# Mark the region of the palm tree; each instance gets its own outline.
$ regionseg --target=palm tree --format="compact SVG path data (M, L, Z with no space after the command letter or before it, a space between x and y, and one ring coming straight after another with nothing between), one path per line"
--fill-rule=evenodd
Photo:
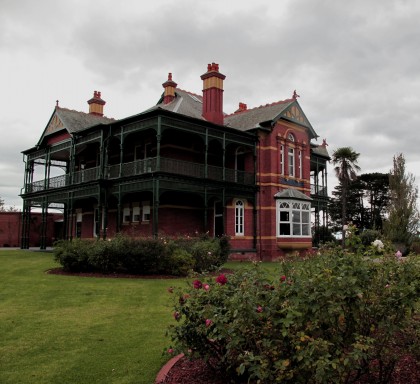
M348 187L349 183L357 178L357 172L361 170L357 163L360 154L356 152L350 147L342 147L335 150L332 155L332 161L336 175L342 187L342 245L344 248L345 242L345 227L346 223L347 203L347 199Z

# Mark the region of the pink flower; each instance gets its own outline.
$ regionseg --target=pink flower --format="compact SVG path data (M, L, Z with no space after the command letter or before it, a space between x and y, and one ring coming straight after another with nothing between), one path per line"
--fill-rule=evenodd
M399 259L402 257L402 254L400 250L398 250L395 254L396 258Z
M176 321L179 321L180 317L181 319L181 315L180 313L176 311L176 312L173 313L173 316Z
M203 287L204 290L207 291L211 288L210 287L209 284L204 284Z
M170 348L167 350L168 354L172 354L174 352L172 348Z
M221 285L225 285L227 283L227 279L225 275L224 274L220 274L216 279L216 283L220 284Z
M193 285L194 288L197 289L198 289L202 288L202 284L200 280L194 280Z
M259 314L260 313L263 311L263 308L259 305L256 310Z
M287 279L285 275L283 275L280 277L280 281L283 282L287 280L285 279Z
M212 324L213 323L211 319L206 319L206 322L205 320L206 327L210 327Z

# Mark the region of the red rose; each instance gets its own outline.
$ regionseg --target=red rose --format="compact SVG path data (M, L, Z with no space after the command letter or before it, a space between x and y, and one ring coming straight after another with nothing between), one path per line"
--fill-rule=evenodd
M227 283L227 279L225 275L224 274L220 274L216 279L216 283L220 284L221 285L225 285Z
M200 280L194 280L193 285L194 288L197 289L198 289L202 288L202 284Z

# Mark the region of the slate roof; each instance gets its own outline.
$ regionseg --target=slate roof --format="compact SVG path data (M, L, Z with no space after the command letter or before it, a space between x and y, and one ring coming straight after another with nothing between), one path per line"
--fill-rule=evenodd
M329 154L325 145L321 145L311 144L311 149L312 153L325 158L329 160L330 158Z
M59 107L56 107L55 112L57 116L62 122L69 133L78 132L90 127L101 124L108 124L116 121L111 118L103 117L91 114L68 109Z
M159 101L157 105L148 110L149 111L155 109L162 109L204 120L202 116L202 96L180 89L176 87L175 94L176 96L173 101L167 104L163 104L163 96Z
M229 115L225 114L224 119L224 125L228 127L244 131L260 128L262 123L274 121L280 118L282 113L286 111L292 104L296 104L300 110L299 105L295 99L286 99L286 100L264 105L258 107L237 112ZM163 104L163 95L157 105L148 110L149 111L156 109L163 109L200 119L204 119L202 115L202 105L203 99L202 95L199 95L177 88L176 87L174 100L168 104ZM317 137L317 135L305 116L307 123L305 126L309 129L311 138Z
M295 102L292 98L287 100L281 101L270 104L263 105L252 109L249 109L226 116L225 115L224 121L225 125L242 130L247 130L259 127L261 123L275 120L280 114L286 110L289 106Z
M282 191L275 194L274 197L277 199L291 199L300 200L311 201L312 199L300 191L295 189L286 189Z

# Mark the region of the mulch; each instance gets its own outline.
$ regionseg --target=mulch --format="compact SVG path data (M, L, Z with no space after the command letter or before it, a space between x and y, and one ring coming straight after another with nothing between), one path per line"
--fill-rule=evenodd
M160 381L158 384L227 384L226 380L222 379L218 373L204 361L200 359L195 360L191 360L186 357L182 357L169 371L164 381ZM408 354L401 357L397 363L389 384L420 384L420 362L415 360L414 356ZM365 376L358 380L355 384L370 384L376 382L374 374L369 376Z

